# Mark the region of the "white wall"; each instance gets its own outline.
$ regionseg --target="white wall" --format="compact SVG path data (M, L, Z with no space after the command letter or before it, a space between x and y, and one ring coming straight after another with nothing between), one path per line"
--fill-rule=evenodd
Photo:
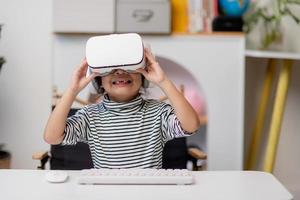
M3 28L2 37L0 41L0 55L3 55L7 61L4 65L0 74L0 143L6 143L5 149L10 151L12 155L12 168L36 168L37 162L31 159L32 152L49 149L42 139L42 132L50 110L51 102L51 79L52 75L51 68L52 63L51 54L52 56L51 48L52 44L51 33L51 0L9 0L11 1L0 0L0 23L5 24Z

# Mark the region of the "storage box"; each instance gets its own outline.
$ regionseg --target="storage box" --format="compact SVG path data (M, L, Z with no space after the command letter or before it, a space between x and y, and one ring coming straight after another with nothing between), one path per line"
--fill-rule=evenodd
M59 33L107 33L111 33L115 31L115 0L53 0L53 31Z
M169 0L116 0L116 32L134 32L141 33L162 34L167 34L171 32L171 6Z

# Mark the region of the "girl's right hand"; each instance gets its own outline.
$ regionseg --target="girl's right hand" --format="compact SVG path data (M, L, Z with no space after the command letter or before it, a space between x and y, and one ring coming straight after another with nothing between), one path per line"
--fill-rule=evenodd
M69 89L76 95L84 88L88 85L88 83L92 81L98 74L97 73L93 73L86 77L88 66L86 58L84 58L81 62L80 64L73 73L70 86Z

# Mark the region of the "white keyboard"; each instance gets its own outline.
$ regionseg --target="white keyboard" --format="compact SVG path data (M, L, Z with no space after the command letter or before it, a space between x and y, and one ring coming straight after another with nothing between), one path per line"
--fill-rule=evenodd
M176 185L193 184L194 180L192 172L185 169L144 169L89 169L85 170L82 170L78 179L78 184L138 184L147 185L151 184L166 185Z

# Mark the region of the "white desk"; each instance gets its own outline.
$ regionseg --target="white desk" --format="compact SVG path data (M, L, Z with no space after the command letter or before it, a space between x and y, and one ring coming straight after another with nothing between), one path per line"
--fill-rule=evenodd
M219 199L232 200L287 200L293 198L291 194L279 183L273 175L264 172L246 171L211 171L195 172L196 184L192 185L125 185L77 185L76 180L79 171L69 171L69 179L66 183L53 184L46 182L44 176L47 170L0 170L0 198L3 200L15 200L19 199L34 200L87 200L91 199L116 200L190 200L215 200Z

